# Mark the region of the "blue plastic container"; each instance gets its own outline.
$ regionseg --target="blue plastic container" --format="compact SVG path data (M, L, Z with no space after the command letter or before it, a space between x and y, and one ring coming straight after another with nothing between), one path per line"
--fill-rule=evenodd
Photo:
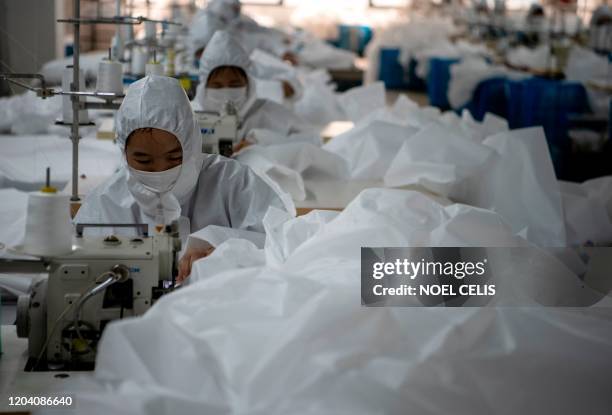
M465 106L471 113L475 120L482 121L487 112L495 114L502 117L507 118L508 112L508 97L506 85L507 78L503 77L494 77L481 82L477 87L470 102Z
M384 82L386 89L407 89L409 85L408 73L405 69L399 62L400 49L395 48L383 48L380 50L378 79Z
M450 73L450 66L460 61L458 58L431 58L429 62L429 70L427 80L427 89L430 105L437 107L443 110L449 110L450 106L447 95L449 85Z
M373 37L373 31L369 26L355 25L339 25L338 28L339 34L338 39L336 42L336 46L340 48L352 51L362 56L366 47Z
M590 111L586 90L581 83L546 79L536 77L518 81L507 81L506 85L508 97L508 121L511 128L519 128L542 125L544 129L556 172L558 177L563 174L563 166L565 157L569 154L570 148L568 133L568 116L572 114L580 114Z

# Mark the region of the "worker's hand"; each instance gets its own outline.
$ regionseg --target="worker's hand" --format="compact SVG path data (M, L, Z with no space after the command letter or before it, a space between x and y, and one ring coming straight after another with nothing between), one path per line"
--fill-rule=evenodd
M193 262L199 259L209 256L213 252L215 248L208 244L205 246L191 248L188 248L184 254L179 261L177 283L181 283L185 280L190 276Z
M293 97L295 95L295 91L294 89L289 82L285 81L282 81L282 85L284 97L288 99Z
M242 139L241 141L233 146L233 153L236 153L245 148L253 144L253 143L245 139Z
M286 52L282 57L282 60L289 62L291 65L296 66L298 63L298 59L296 55L294 53L290 52Z

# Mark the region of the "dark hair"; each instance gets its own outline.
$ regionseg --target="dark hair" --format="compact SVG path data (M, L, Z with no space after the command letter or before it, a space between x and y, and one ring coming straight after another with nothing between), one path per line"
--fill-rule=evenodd
M248 81L248 78L246 73L242 68L235 66L220 66L211 71L211 72L208 77L207 82L211 79L212 76L220 72L228 71L241 77L246 81Z

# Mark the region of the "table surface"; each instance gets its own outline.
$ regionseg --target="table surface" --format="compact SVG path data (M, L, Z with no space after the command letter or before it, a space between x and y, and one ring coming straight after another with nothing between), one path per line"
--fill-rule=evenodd
M54 393L66 379L56 378L59 373L68 374L70 379L91 377L93 372L27 372L23 371L27 360L27 339L22 339L17 337L15 325L1 325L2 354L0 358L0 413L12 413L28 411L36 408L26 406L10 407L8 397L39 397L58 396Z

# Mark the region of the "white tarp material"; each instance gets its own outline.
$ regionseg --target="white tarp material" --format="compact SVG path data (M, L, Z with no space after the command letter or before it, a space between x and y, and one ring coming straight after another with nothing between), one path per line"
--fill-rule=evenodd
M298 101L294 103L293 108L294 112L301 118L311 124L313 128L322 130L325 126L331 122L346 119L346 115L340 106L335 90L335 86L331 82L331 76L327 71L321 69L312 71L301 70L299 73L299 78L304 88L303 94Z
M579 184L570 182L559 182L562 196L568 244L575 245L581 245L589 243L598 244L612 244L612 176L606 176Z
M282 190L290 194L293 200L303 201L306 197L306 191L303 179L315 178L324 180L335 179L346 179L348 175L348 168L344 159L331 152L324 151L319 147L307 142L296 142L265 146L257 145L248 147L237 154L236 159L242 163L249 166L262 177L267 177L277 184Z
M317 212L287 221L282 212L269 211L265 221L268 235L264 252L245 241L229 240L208 258L194 263L194 282L175 293L165 296L145 316L108 324L99 347L95 376L90 382L74 382L63 387L79 404L69 410L89 414L115 413L132 414L206 413L213 414L401 414L409 407L414 414L544 413L575 414L587 407L591 413L606 413L610 404L609 374L612 369L612 314L609 308L584 309L566 308L365 308L360 305L360 246L518 246L523 244L495 213L462 205L441 206L420 193L388 189L367 189L341 213Z
M380 82L377 82L364 86L352 88L338 96L338 101L348 118L350 120L356 123L372 112L386 106L385 91L384 83Z
M466 115L461 119L453 115L436 116L413 106L407 100L397 101L393 108L377 112L351 130L335 138L322 148L346 159L352 179L384 179L385 185L391 187L416 186L459 202L494 210L502 215L512 228L530 241L543 246L563 246L566 242L560 194L542 128L535 128L507 131L507 125L492 118L480 125Z
M72 168L72 141L66 137L50 135L12 136L0 136L0 143L3 149L0 155L0 188L14 188L28 191L41 189L45 182L45 172L47 167L51 167L51 183L60 190L71 180ZM98 182L102 179L111 176L120 165L120 150L109 140L84 139L79 142L79 173L83 182L92 181Z

